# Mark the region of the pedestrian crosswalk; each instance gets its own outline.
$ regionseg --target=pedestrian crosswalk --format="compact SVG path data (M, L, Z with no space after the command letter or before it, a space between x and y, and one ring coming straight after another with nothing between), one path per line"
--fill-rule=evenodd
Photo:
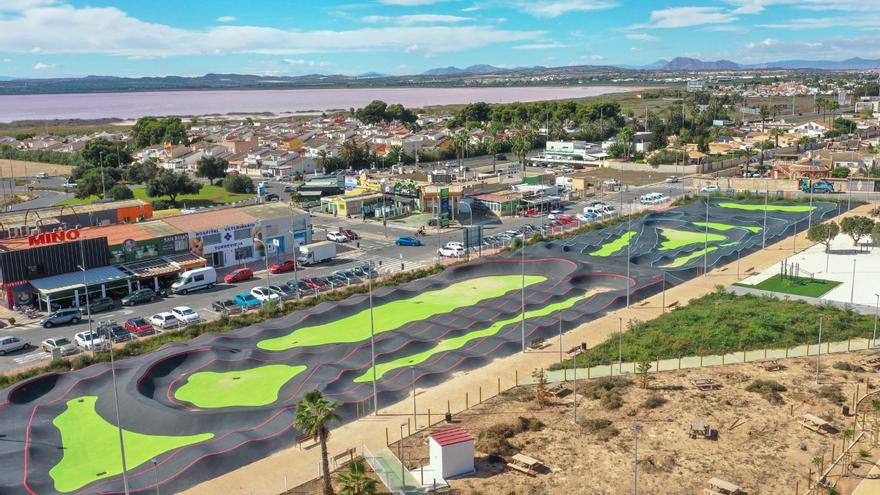
M417 260L412 260L373 255L368 252L364 252L353 257L360 265L372 261L376 270L381 273L393 273L401 271L401 267L405 270L411 270L421 268L426 264Z
M50 359L51 355L41 350L37 350L21 356L19 356L14 358L13 360L16 364L21 365L25 365L31 363Z

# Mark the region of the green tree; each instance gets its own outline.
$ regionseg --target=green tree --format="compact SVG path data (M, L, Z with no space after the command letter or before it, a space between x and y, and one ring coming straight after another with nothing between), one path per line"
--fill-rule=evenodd
M226 171L229 166L228 162L224 159L211 156L204 156L198 160L196 167L196 176L209 179L209 185L213 185L213 180L226 177Z
M783 129L779 128L775 128L771 130L770 135L775 141L775 147L778 148L779 146L779 138L783 136L785 132Z
M349 464L346 470L338 475L337 481L340 486L340 491L341 495L374 495L377 490L377 481L367 476L366 473L365 463L363 459L356 459Z
M87 198L94 195L103 198L105 191L109 192L120 178L121 174L118 168L105 167L102 172L101 167L94 167L88 169L77 178L77 198Z
M135 124L132 129L132 136L134 143L137 148L142 148L158 144L169 143L173 145L184 144L188 144L186 129L180 118L174 117L170 117L159 119L152 117L141 117Z
M765 124L770 114L770 110L769 109L766 105L762 105L759 109L759 114L761 119L762 131L763 133L765 130Z
M833 122L834 129L843 134L850 134L855 133L857 129L857 125L854 121L841 117L840 118L836 118Z
M638 362L636 366L636 372L639 377L640 387L643 389L649 389L649 379L650 381L649 373L652 366L651 361L646 358L641 358Z
M326 173L326 167L329 156L328 152L324 148L318 152L318 164L322 171L322 173Z
M526 135L520 135L513 139L512 143L511 152L516 156L524 171L526 164L525 158L532 149L533 145L531 139Z
M226 191L232 193L254 193L255 187L252 179L246 175L238 174L231 174L224 179L223 186Z
M130 164L133 160L132 156L124 143L116 142L112 142L104 138L97 138L87 142L80 153L85 162L97 166L102 164L106 167L115 167Z
M200 190L202 186L191 178L188 174L175 172L168 170L161 170L154 178L147 183L147 194L151 197L159 197L166 196L170 199L172 206L177 206L176 200L179 195L184 194L197 194Z
M849 168L845 167L837 167L832 170L832 177L837 178L847 178L850 174L851 173Z
M125 177L128 182L135 184L145 184L155 177L159 170L156 164L152 160L147 160L149 161L134 163L125 169Z
M116 184L107 191L107 196L112 199L117 201L130 199L134 199L134 194L132 190L128 187L122 184Z
M384 101L378 100L373 100L371 103L355 112L355 117L363 123L368 125L371 124L376 124L386 119L386 111L388 106Z
M406 108L400 104L392 104L387 106L384 116L385 120L393 121L395 120L405 124L413 124L417 119L417 115L411 110Z
M864 237L872 233L874 226L874 222L871 218L862 216L853 216L843 218L840 223L841 231L851 237L854 241L854 245L858 245L859 241Z
M466 129L461 129L452 136L452 144L456 152L456 156L460 167L463 163L464 156L469 144L469 135Z
M473 103L466 104L460 111L459 114L460 119L465 123L470 121L479 122L485 122L490 120L492 109L490 105L484 102L477 102Z
M486 152L492 156L492 174L496 173L496 156L499 151L500 147L500 143L498 142L497 137L493 135L488 138L485 145Z
M548 404L550 395L548 387L549 383L546 374L543 369L535 369L531 375L535 382L535 388L534 393L535 401L538 407L542 408Z
M339 407L339 403L328 401L317 389L306 393L302 400L297 405L294 425L303 432L311 436L320 443L324 495L333 495L334 493L331 482L327 448L327 441L330 435L329 424L341 421L341 416L335 411Z
M825 244L825 251L828 252L832 241L840 232L840 226L835 222L831 221L826 223L814 223L809 229L807 235L808 240L813 242Z

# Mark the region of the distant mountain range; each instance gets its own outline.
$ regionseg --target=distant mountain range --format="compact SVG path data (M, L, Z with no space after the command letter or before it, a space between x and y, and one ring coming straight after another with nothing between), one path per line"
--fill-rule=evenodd
M729 60L707 61L685 57L677 57L669 61L660 60L651 64L641 66L625 65L617 66L624 69L645 70L688 71L746 70L763 69L780 69L795 70L804 69L827 70L864 70L880 68L880 60L863 59L858 57L839 61L807 60L787 60L754 64L740 64Z
M538 70L547 68L542 66L508 68L504 68L483 64L469 66L464 68L459 68L454 66L439 68L433 68L420 74L424 76L455 76L482 75L511 72L515 72L523 70Z

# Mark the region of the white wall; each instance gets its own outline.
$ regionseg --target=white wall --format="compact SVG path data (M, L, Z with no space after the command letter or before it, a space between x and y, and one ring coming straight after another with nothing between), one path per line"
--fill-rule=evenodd
M435 471L439 471L442 477L446 479L465 474L474 472L474 441L469 441L442 447L432 438L429 438L430 464Z

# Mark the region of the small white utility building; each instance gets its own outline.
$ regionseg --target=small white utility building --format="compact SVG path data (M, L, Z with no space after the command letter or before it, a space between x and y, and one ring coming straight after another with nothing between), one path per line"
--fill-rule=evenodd
M446 479L474 472L475 441L473 436L461 428L455 427L432 433L429 438L429 455L431 468L445 480Z

